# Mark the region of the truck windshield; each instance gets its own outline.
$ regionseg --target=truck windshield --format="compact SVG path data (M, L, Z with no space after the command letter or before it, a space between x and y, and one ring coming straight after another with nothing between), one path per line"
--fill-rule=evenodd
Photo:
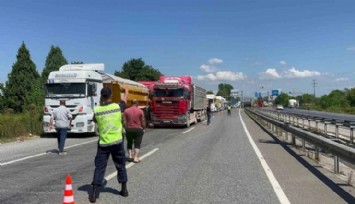
M46 84L46 86L47 92L46 97L60 97L64 96L69 97L85 97L86 85L85 83L55 83L53 84Z
M154 96L159 97L183 97L184 95L184 89L180 88L178 89L156 89L154 90L155 92Z

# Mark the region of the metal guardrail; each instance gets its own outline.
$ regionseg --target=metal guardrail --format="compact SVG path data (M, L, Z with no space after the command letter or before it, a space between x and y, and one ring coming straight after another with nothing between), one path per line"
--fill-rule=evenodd
M286 121L286 116L290 120L291 117L296 118L298 123L298 119L302 119L303 126L305 126L304 121L304 120L308 120L308 126L310 129L310 122L313 121L316 125L315 129L319 130L318 128L318 124L320 123L324 125L324 130L325 134L328 134L327 126L332 124L335 128L335 132L334 133L335 137L341 139L339 138L340 134L340 128L342 127L346 129L349 129L349 134L344 135L350 143L354 143L354 138L355 118L354 120L346 119L349 117L341 118L338 116L334 116L334 118L330 117L322 117L318 115L313 115L309 113L305 114L299 113L295 113L284 111L279 111L263 109L259 109L258 112L261 111L267 113L267 115L272 116L270 117L276 118L276 114L277 115L277 119L282 121Z
M276 120L265 115L259 112L253 111L249 109L245 109L245 111L250 117L254 116L254 119L261 119L279 128L280 128L296 137L298 137L305 141L306 141L322 149L327 152L331 153L334 157L334 173L339 173L339 158L343 159L351 163L351 164L355 164L355 149L353 148L324 137L310 132L294 126L290 123Z

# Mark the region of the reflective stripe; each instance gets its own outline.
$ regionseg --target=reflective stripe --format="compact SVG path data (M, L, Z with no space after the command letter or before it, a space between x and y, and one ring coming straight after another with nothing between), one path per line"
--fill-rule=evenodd
M71 184L67 184L65 188L65 190L72 190L72 185Z
M72 196L65 196L63 200L63 203L73 203L74 201L74 197Z
M97 115L98 116L105 115L117 112L120 112L120 108L112 110L110 110L102 112L98 112Z

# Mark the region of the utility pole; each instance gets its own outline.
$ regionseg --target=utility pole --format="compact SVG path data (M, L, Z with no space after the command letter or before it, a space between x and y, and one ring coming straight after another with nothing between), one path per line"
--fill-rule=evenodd
M315 93L316 84L317 84L315 79L313 79L312 82L313 87L314 91L314 97L316 97L316 91Z

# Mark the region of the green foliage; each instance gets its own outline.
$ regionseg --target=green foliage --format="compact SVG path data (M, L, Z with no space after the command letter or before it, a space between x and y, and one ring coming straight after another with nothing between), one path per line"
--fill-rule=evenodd
M17 114L10 113L0 114L0 141L3 142L16 140L16 138L21 137L25 137L33 135L40 135L42 131L42 124L40 120L40 114L38 114L38 110L31 110L33 111Z
M234 89L232 85L228 84L227 84L222 83L218 85L218 91L216 95L221 96L227 99L228 101L231 98L230 95L232 89Z
M286 107L288 105L288 101L290 98L290 96L289 95L285 93L282 93L275 99L274 104L278 105L282 105Z
M114 75L124 78L129 79L135 81L157 81L162 74L159 70L156 69L149 65L146 65L142 58L138 58L140 59L132 59L124 63L123 68L122 66L122 71L115 71Z
M4 89L5 106L13 109L17 112L22 112L25 104L26 99L31 92L35 81L40 77L36 69L36 66L31 59L29 51L23 42L21 46L18 51L17 60L14 64L11 72L8 76L8 80Z
M351 107L355 107L355 88L350 88L352 89L347 89L345 90L346 94L346 99L348 100L349 104Z
M59 70L60 67L68 63L65 57L64 57L60 48L52 45L46 59L45 66L42 72L42 73L41 77L43 82L47 82L46 81L50 72Z
M214 92L210 90L205 93L207 94L214 94Z
M27 110L32 110L34 105L37 109L41 109L44 105L44 93L42 79L40 78L38 78L35 82L32 88L32 91L31 91L26 99L25 108Z
M1 82L0 84L0 113L3 112L3 111L5 107L5 99L3 95L4 87L4 86Z

